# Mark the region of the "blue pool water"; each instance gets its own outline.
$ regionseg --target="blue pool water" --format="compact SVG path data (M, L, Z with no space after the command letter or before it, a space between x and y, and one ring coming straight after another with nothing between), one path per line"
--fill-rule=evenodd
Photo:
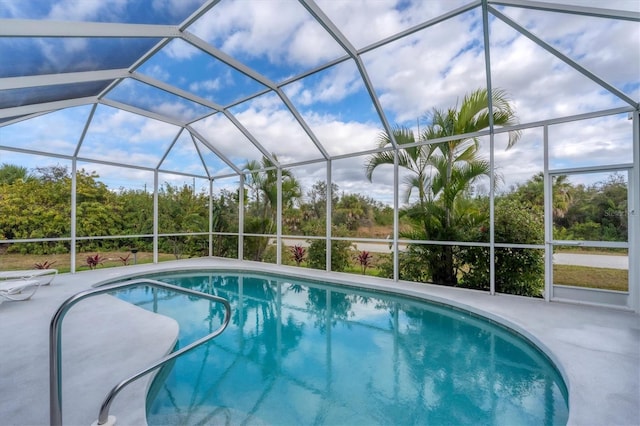
M221 336L181 357L158 374L149 392L147 408L148 425L172 424L325 425L442 425L545 425L566 424L568 416L566 387L556 369L540 351L521 337L494 323L460 310L393 295L270 275L201 271L148 276L155 279L228 298L233 310L230 325ZM117 293L118 297L145 308L175 318L180 326L178 346L183 346L219 327L224 313L221 305L163 290L141 287Z

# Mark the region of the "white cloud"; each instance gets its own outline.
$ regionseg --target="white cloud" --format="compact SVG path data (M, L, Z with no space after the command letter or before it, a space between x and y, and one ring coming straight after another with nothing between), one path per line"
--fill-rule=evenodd
M129 0L68 0L58 2L52 6L48 18L53 20L76 21L94 21L103 16L111 17L111 19L102 19L107 21L112 20L121 14Z
M507 150L508 134L499 134L495 136L495 144L494 159L497 174L500 178L496 189L498 192L508 190L512 187L525 182L538 172L542 172L544 168L544 158L543 135L542 127L533 129L527 129L522 132L520 140L511 148ZM488 146L488 141L484 143ZM484 156L488 159L488 154Z
M211 92L220 89L221 85L222 85L220 80L221 79L218 78L214 79L207 80L194 82L189 85L189 90L193 92L197 93L201 91L207 91Z
M353 61L349 60L319 74L314 78L297 81L288 85L284 88L285 92L297 105L304 106L309 106L317 102L328 104L333 104L345 100L348 96L356 93L364 88L364 84L360 74L359 74Z
M551 126L549 132L550 164L552 168L566 168L569 163L572 167L581 166L589 166L613 164L625 164L630 162L633 155L631 123L626 117L626 114Z
M162 51L165 54L172 60L186 60L191 58L196 55L201 53L201 51L192 45L183 41L179 39L176 39L169 43Z
M262 155L256 147L222 114L218 113L196 122L191 126L225 156L227 160L232 161L237 167L243 167L247 160L256 159L260 159Z
M145 73L151 77L163 81L167 81L170 77L170 73L160 65L154 65L145 69Z
M416 34L363 55L366 66L382 104L392 121L403 122L408 121L413 122L434 107L443 108L455 105L466 93L486 84L484 56L481 46L474 47L473 43L478 34L472 27L473 23L470 18L459 18L431 27ZM452 33L457 35L451 38Z
M250 2L239 0L222 2L187 30L211 42L225 52L243 59L263 58L276 65L301 65L309 67L344 54L338 44L312 20L311 16L297 3L285 1L267 2Z
M368 73L390 121L414 124L417 118L435 107L444 108L457 105L464 95L486 83L484 53L479 11L477 7L473 12L433 26L363 56ZM292 65L310 67L345 54L297 2L270 2L222 1L189 30L243 61L249 58L271 61L266 66L285 67ZM490 27L492 84L509 92L521 122L530 122L624 105L599 86L499 20L492 18ZM636 83L633 99L640 99L640 26L635 22L623 22L508 7L505 12L523 26L553 42L585 66L617 86ZM291 84L284 88L288 96L299 106L309 125L331 155L342 155L374 148L380 124L356 120L350 109L369 112L358 117L371 117L372 103L361 101L369 96L353 63L349 61L313 77ZM325 0L318 3L354 45L361 47L467 2L398 2L391 0ZM276 96L263 96L237 108L236 116L268 151L276 151L284 163L318 157L317 150ZM177 129L119 111L108 118L94 120L90 131L104 146L95 147L96 152L111 160L122 154L126 159L153 162L177 133ZM596 158L601 164L625 162L631 131L624 128L621 138L614 137L622 124L613 118L586 125L583 121L570 130L558 127L553 134L552 156L558 164L588 164ZM221 113L193 125L239 167L248 159L258 159L263 155ZM496 162L508 182L524 181L542 169L540 130L531 130L511 151L496 150ZM49 15L67 14L65 19L89 19L109 7L116 12L125 4L119 1L109 2L78 1L56 4ZM216 91L230 82L225 74L192 79L188 89ZM173 42L163 51L172 59L189 59L198 51L185 42ZM150 100L155 110L176 116L193 114L185 104ZM338 170L336 176L345 185L352 179L354 188L364 185L358 158L352 160L354 171ZM372 192L383 194L389 179L389 173L382 173L373 179L381 188L370 187ZM170 77L167 70L155 65L145 72L165 82ZM42 47L50 60L60 60L58 45L43 43ZM63 45L66 52L82 52L84 40L73 39ZM313 165L305 179L324 179L324 165ZM106 147L117 142L143 146L149 152ZM170 0L155 0L154 7L169 7ZM607 7L616 8L620 3L608 2ZM65 137L59 137L59 144L69 143ZM624 10L632 3L622 1Z
M640 25L636 22L611 19L581 16L571 16L567 14L527 10L516 8L506 8L505 13L515 21L523 25L538 37L550 44L586 68L619 88L629 81L640 85ZM637 99L640 95L640 86L632 95ZM639 10L640 2L633 1ZM607 4L608 9L615 4Z
M3 7L0 10L0 17L5 18L33 19L36 17L31 9L31 5L26 2L22 0L5 0L1 3Z
M323 156L293 116L276 96L263 96L251 102L250 107L236 114L236 118L243 124L269 153L276 153L280 162L285 163L290 163L320 158Z
M155 167L177 134L178 129L174 126L121 110L117 110L106 107L100 107L96 113L81 147L80 156L95 159L117 163Z
M166 101L160 103L148 106L148 108L154 112L170 117L180 119L186 121L196 118L196 117L204 112L198 112L188 104L184 102L174 101L176 102Z
M77 107L65 111L55 112L24 121L5 127L0 128L0 145L5 145L34 150L41 150L47 152L68 155L73 154L80 139L80 135L88 117L90 107ZM6 151L0 151L0 157L4 158Z
M308 116L308 121L318 138L330 154L336 156L365 150L374 148L373 143L380 132L379 128L375 127L368 123L350 122L343 122L333 117L321 115Z
M327 37L327 32L314 21L309 20L305 20L297 29L288 46L287 61L294 64L299 64L310 67L319 63L319 61L328 60L345 55L345 51L341 49L331 37Z
M319 5L356 47L362 47L367 44L398 32L402 29L400 25L401 21L399 12L394 9L394 5L395 1L389 0L384 0L373 2L368 2L360 0L350 1L337 1L328 0L318 2ZM362 31L363 28L367 28L367 31Z
M365 0L319 0L318 4L347 37L353 45L359 48L396 34L417 24L467 3L465 0L449 0L445 2L440 2L417 0L404 1L386 0L369 1Z
M144 118L144 123L135 128L136 132L131 136L133 141L139 140L146 141L144 140L163 141L173 141L179 130L176 126L166 123L151 119Z
M188 16L202 4L202 0L152 0L152 6L153 10L162 12L174 17L181 17Z

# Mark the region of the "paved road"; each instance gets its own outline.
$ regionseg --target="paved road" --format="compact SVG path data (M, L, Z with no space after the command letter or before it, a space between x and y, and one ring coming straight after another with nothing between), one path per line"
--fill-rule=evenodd
M554 264L586 266L601 268L624 269L629 269L629 263L628 256L589 254L561 253L554 254ZM383 243L372 243L360 242L353 245L358 250L364 250L376 253L391 253L389 244ZM305 247L309 245L303 240L292 240L284 239L284 244L291 245L298 244ZM402 244L399 249L405 249Z
M600 268L627 269L629 268L629 263L628 256L603 255L589 254L557 253L554 256L554 264L573 265L586 266Z

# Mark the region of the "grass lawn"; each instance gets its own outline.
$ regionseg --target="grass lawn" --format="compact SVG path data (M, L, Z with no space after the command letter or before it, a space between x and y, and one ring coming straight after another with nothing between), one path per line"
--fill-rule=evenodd
M561 246L556 246L554 252L557 253L582 254L602 255L617 256L628 256L628 249L613 249L597 248L593 247L591 248L579 247L563 246L559 245Z
M553 275L555 284L592 288L622 291L628 291L628 271L623 269L597 268L572 265L554 265Z
M54 262L50 267L57 269L62 273L70 271L70 254L36 255L28 255L9 253L5 253L0 256L0 270L10 270L35 269L35 263ZM130 252L99 252L100 256L104 259L102 263L98 268L122 266L125 264L119 257L126 257ZM76 254L76 271L89 270L86 260L88 256L97 254L94 252ZM150 252L138 252L136 258L138 264L153 263L153 254ZM172 254L158 253L158 259L160 262L164 261L175 260L175 256ZM134 257L132 253L128 260L128 264L133 264Z
M628 271L620 269L598 268L570 265L554 265L554 284L622 291L628 291ZM69 254L45 255L33 255L11 254L4 253L0 257L0 270L34 269L36 263L55 262L51 267L58 269L61 273L70 271L70 258ZM129 252L101 252L100 254L104 259L103 263L98 268L112 267L125 265L119 257L126 257ZM77 254L76 261L76 270L80 271L89 269L86 262L87 256L97 254L94 252ZM137 264L152 263L153 259L153 254L149 252L137 252ZM383 260L375 258L370 268L367 269L367 275L378 276L380 272L377 267L377 263ZM158 257L160 262L165 261L176 260L174 254L159 253ZM355 261L345 272L357 274L361 274L360 266ZM129 264L133 264L133 255L129 255ZM285 264L296 264L283 259ZM305 261L301 266L308 267Z

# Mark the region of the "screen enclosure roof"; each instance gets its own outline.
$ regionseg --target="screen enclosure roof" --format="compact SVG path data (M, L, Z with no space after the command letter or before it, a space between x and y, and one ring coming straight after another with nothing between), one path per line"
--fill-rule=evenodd
M464 0L353 0L227 0L45 1L0 0L0 155L5 163L18 154L35 154L212 178L239 175L248 161L266 159L275 166L306 167L374 152L380 134L400 125L418 131L434 108L445 109L459 104L465 95L481 87L504 91L515 109L522 129L560 118L581 118L597 112L622 115L637 109L640 96L640 3L635 0L590 1Z

